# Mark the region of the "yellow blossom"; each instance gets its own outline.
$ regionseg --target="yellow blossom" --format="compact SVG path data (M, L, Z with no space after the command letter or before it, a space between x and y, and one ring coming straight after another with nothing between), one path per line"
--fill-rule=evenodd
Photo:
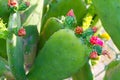
M110 37L108 33L106 32L105 32L100 35L101 37L107 39L105 40L110 40Z

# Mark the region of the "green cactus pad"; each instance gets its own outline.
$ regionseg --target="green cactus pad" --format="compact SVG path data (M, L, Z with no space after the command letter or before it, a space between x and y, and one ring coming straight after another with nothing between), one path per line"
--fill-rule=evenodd
M93 0L94 5L100 18L105 29L109 34L111 37L116 46L120 49L120 34L119 36L120 32L120 3L119 5L120 1L120 0Z
M23 39L22 38L17 36L14 34L12 34L9 39L8 37L6 41L7 47L7 53L9 65L13 74L14 75L16 80L25 80L26 76L25 78L25 72L24 67L23 63L24 65L24 58L23 49L24 51L23 46ZM17 11L17 13L11 13L9 19L8 30L10 31L14 29L12 28L17 28L15 27L20 28L21 26L20 15Z
M8 0L0 0L0 18L1 18L7 23L9 18L10 12L8 9L8 5L7 4Z
M119 78L120 74L120 61L114 60L116 61L112 61L107 67L106 74L105 72L104 80L120 80L120 76Z
M90 64L87 62L79 71L72 76L72 80L93 80L93 75L91 69Z
M49 5L49 9L46 14L43 15L43 19L42 23L43 21L42 26L43 26L47 20L48 19L51 17L58 17L62 15L66 15L69 10L73 9L76 16L76 18L79 24L82 22L82 19L85 13L86 13L86 9L84 4L82 0L74 0L76 1L68 0L53 0Z
M49 38L53 33L65 27L63 25L60 21L60 20L54 17L50 17L52 18L49 18L44 26L44 27L41 33L40 38L40 48L42 48L44 44Z
M8 64L6 60L4 60L1 56L0 59L0 76L2 76L7 70L7 68Z
M60 30L54 33L45 44L41 51L39 53L39 55L38 55L34 65L33 66L30 72L27 76L29 80L61 80L65 78L70 77L71 75L75 73L84 65L84 61L88 60L84 57L86 57L85 48L86 46L82 44L82 43L76 36L73 31L72 31L68 29L63 29L61 30Z

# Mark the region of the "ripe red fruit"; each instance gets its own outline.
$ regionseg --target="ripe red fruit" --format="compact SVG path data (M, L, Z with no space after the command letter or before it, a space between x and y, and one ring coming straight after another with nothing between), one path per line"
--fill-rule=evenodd
M92 29L94 33L97 32L98 28L96 27L92 27Z
M97 58L98 56L97 52L95 51L94 51L90 53L90 58L93 59Z
M75 28L75 33L78 34L82 34L83 32L83 28L78 26Z
M9 7L13 7L17 6L17 2L13 0L8 0L8 5Z
M71 16L74 17L75 16L72 8L67 14L67 16Z
M90 42L92 45L96 44L97 38L99 37L95 36L93 36L90 38Z
M30 2L26 1L28 2L25 2L28 8L30 6Z
M20 28L18 31L18 36L22 36L21 37L26 35L26 30L24 28Z

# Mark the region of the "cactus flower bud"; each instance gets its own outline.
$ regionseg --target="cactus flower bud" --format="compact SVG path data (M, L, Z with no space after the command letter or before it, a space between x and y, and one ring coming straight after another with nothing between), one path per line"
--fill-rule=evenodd
M75 16L72 8L67 14L67 16L75 17L73 16Z
M94 33L97 32L98 27L97 29L97 27L92 27L92 29Z
M18 31L18 36L22 36L21 37L26 35L26 30L24 28L20 28Z
M104 42L99 38L97 36L93 36L90 38L90 42L92 45L96 45L103 46Z
M27 7L31 6L30 5L30 2L26 1L28 2L25 2Z
M16 7L17 6L17 2L13 0L8 0L8 6L11 7Z
M97 45L102 46L104 45L104 42L99 38L97 38L96 43Z
M92 45L96 44L97 38L99 37L95 36L93 36L90 38L90 42Z
M93 59L97 58L98 56L97 52L95 51L94 51L90 53L90 58Z
M75 28L75 33L78 34L82 34L83 32L83 28L78 26Z

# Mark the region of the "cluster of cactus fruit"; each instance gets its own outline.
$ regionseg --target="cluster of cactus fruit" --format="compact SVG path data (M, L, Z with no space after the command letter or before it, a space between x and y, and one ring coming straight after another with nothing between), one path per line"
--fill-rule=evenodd
M91 61L91 64L94 66L101 56L99 55L108 55L107 50L103 50L105 44L104 40L108 40L110 39L109 35L110 35L118 49L120 49L119 42L120 37L119 34L119 17L120 17L118 9L120 8L120 3L119 5L120 0L111 0L107 1L103 0L75 0L74 2L71 0L31 0L25 2L24 0L0 0L0 29L0 80L6 80L4 79L11 80L63 80L70 77L74 80L94 80L94 77L92 73L89 61ZM105 75L104 80L119 80L119 73L120 61L115 60L108 67ZM105 29L109 33L110 34L104 33L99 35L98 32L99 27L94 27L99 18L100 19Z

